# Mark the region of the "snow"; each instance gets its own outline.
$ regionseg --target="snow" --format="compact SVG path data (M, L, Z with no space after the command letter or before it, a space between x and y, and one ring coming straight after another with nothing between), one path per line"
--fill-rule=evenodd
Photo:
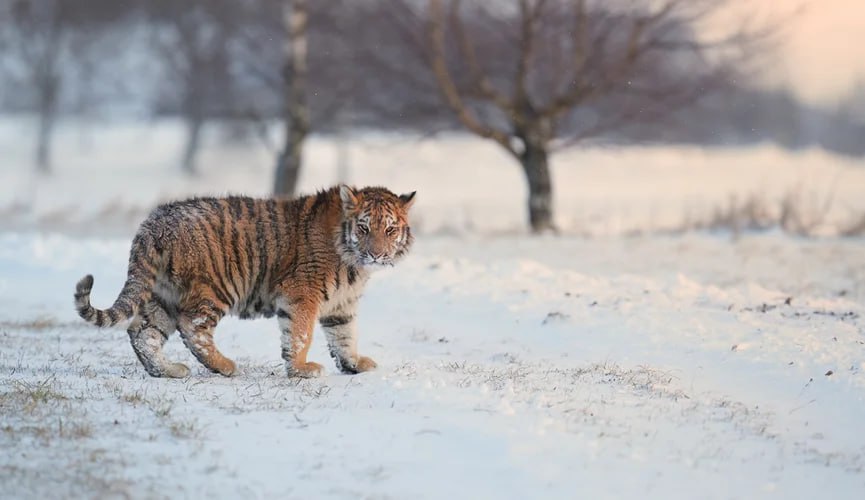
M37 183L2 163L0 209L18 199L28 208L8 211L0 245L0 498L89 497L346 498L624 498L861 498L865 487L865 318L865 241L861 238L799 238L775 230L761 233L653 233L697 200L706 205L755 188L768 178L767 190L778 193L808 177L821 182L836 176L838 206L861 208L863 173L857 164L813 151L794 155L765 147L712 152L675 148L571 151L556 160L559 204L567 231L564 236L527 237L522 231L520 174L492 149L460 137L421 142L370 134L352 145L352 182L381 182L403 191L418 190L418 237L411 255L395 267L374 273L358 309L359 351L378 362L378 370L354 376L337 374L318 329L309 359L324 364L326 376L308 381L285 378L276 320L222 320L215 342L239 366L231 379L208 373L174 335L166 346L166 356L193 369L187 380L152 379L145 374L122 329L97 330L78 319L71 305L75 282L87 272L96 277L91 299L98 308L110 305L123 284L132 226L142 210L163 197L226 189L264 194L269 178L267 165L247 148L229 153L207 152L203 179L187 181L170 170L171 149L163 139L137 142L141 154L126 153L121 129L108 150L87 155L61 139L58 175ZM331 141L319 137L310 147L313 169L302 181L306 189L335 181ZM19 188L30 181L39 194L32 204Z
M830 491L839 498L857 498L865 485L861 423L865 414L863 366L863 254L861 241L800 241L778 234L748 236L735 243L707 235L598 240L501 238L492 240L440 237L418 241L417 251L397 268L376 273L362 302L359 321L361 351L379 361L378 371L353 377L335 374L319 330L310 359L326 363L328 376L310 382L284 378L275 321L223 320L216 338L222 352L239 362L240 375L229 379L207 373L174 336L168 344L169 357L193 367L193 377L180 382L146 377L121 330L97 330L77 322L71 304L72 286L81 273L95 271L94 304L108 304L122 284L127 241L12 234L0 236L3 316L0 370L4 391L50 379L54 389L75 402L63 416L92 422L92 438L41 442L21 435L33 415L5 413L1 475L13 465L24 470L1 482L8 496L44 492L51 484L82 481L62 474L70 459L100 452L101 475L137 494L255 496L515 497L631 496L720 498L766 496L808 498ZM784 260L762 271L766 281L748 277L748 260L783 246ZM190 422L196 434L177 437L165 428ZM140 392L148 402L129 404L124 398ZM170 408L170 417L157 417L162 408ZM41 317L45 326L27 324Z

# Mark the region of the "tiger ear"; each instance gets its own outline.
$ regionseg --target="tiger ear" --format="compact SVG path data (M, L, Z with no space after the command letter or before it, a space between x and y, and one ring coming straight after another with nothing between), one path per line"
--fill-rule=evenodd
M340 198L342 202L343 210L346 212L351 212L355 211L358 207L359 203L358 196L355 190L349 186L342 184L339 188Z
M406 211L413 205L416 193L416 191L407 194L403 194L399 196L402 206Z

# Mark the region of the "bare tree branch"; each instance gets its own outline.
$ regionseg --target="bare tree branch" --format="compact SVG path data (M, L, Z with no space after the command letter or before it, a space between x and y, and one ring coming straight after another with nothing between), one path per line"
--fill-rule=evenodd
M523 106L529 106L530 104L527 88L531 62L534 55L535 47L536 26L546 0L536 0L535 4L531 5L529 0L519 0L520 20L520 34L519 57L515 77L514 101Z
M518 155L511 144L509 136L505 133L490 126L483 124L465 102L460 94L447 66L444 30L445 18L440 0L429 0L429 19L427 23L427 30L431 53L430 65L444 97L447 103L462 124L475 134L495 141L514 156Z
M450 12L449 21L454 30L459 46L461 54L468 66L471 76L473 96L490 101L506 114L514 113L514 103L495 88L486 74L482 70L472 43L467 34L459 13L460 0L453 0Z

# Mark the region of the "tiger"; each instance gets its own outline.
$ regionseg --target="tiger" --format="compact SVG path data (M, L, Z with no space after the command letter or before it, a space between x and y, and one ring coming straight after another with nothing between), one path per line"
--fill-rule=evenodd
M237 374L236 363L222 354L214 343L214 329L222 318L230 314L244 319L276 316L281 334L281 354L288 376L307 378L323 375L323 366L307 359L316 320L324 331L330 355L341 373L353 374L376 369L375 360L357 353L357 303L373 270L395 264L409 252L414 240L407 215L417 192L398 195L383 187L355 188L342 184L312 195L295 198L201 197L167 203L156 207L140 225L132 241L126 282L110 309L95 309L89 301L94 279L89 273L77 283L74 298L78 316L98 327L109 327L130 321L127 331L135 354L150 377L185 378L191 374L188 366L167 359L162 348L175 330L197 360L209 370L227 377Z

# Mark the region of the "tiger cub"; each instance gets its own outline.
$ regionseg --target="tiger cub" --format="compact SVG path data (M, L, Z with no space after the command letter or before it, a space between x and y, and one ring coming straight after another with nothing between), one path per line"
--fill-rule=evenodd
M94 278L89 274L78 282L75 294L76 309L83 319L101 328L132 319L128 331L133 349L148 373L155 377L187 378L191 370L183 364L170 362L161 349L175 328L196 358L209 369L228 377L236 372L236 364L219 352L213 340L214 328L227 313L244 318L277 316L281 334L281 352L289 376L311 377L320 376L324 367L307 359L316 319L324 330L330 353L341 372L356 373L375 369L376 363L369 357L358 355L356 321L357 303L372 269L392 265L407 253L414 241L406 215L414 200L415 192L399 196L382 187L352 188L344 185L296 199L257 199L235 196L224 198L198 198L165 204L156 208L142 224L132 242L127 280L114 304L107 310L95 309L89 300Z

